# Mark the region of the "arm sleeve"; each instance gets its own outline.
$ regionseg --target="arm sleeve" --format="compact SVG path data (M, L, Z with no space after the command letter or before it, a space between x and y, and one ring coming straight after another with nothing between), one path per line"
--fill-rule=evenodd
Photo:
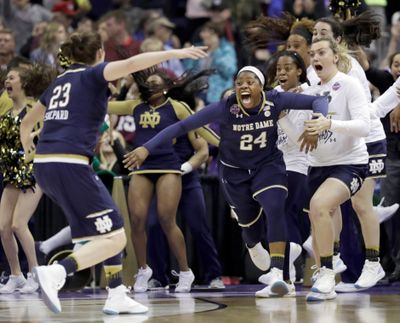
M220 137L211 129L207 126L204 126L194 130L211 145L218 146L219 144ZM178 101L172 101L172 104L174 108L176 114L179 120L181 120L185 119L191 115L195 114L194 113L186 103Z
M400 98L397 94L397 88L400 88L400 78L397 78L396 82L390 87L379 97L372 103L372 105L375 109L377 116L381 118L385 117L385 116L399 104L400 104Z
M224 106L218 103L214 103L204 108L200 111L192 115L187 118L176 123L166 128L144 144L143 146L151 153L158 147L168 143L173 139L185 134L191 130L197 129L213 121L220 119L223 115L223 110ZM200 131L197 130L195 131L201 135Z
M370 112L369 112L367 99L365 97L364 92L361 86L356 79L355 81L345 85L346 87L347 104L350 114L351 120L337 120L331 119L331 130L337 132L350 136L361 137L366 137L370 130Z
M139 100L127 100L125 101L109 101L108 104L107 110L109 114L124 115L131 115L135 107L139 105L142 102Z
M273 90L273 102L275 102L281 110L289 109L302 110L308 110L312 109L316 113L320 113L326 116L328 112L328 99L323 96L313 96L295 93L285 92L278 92ZM268 99L268 93L267 96Z

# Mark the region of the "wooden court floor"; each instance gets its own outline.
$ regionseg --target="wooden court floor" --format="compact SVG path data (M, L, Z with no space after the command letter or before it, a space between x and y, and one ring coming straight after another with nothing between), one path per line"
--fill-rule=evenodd
M298 295L294 298L278 298L262 299L253 297L256 290L262 289L262 285L240 285L229 286L224 290L210 292L205 290L198 289L189 294L176 294L167 290L152 291L147 293L132 295L134 299L148 306L151 310L145 315L127 315L113 316L103 315L101 310L107 295L104 290L96 289L86 289L80 292L61 292L60 297L62 301L63 312L57 315L50 313L40 299L40 294L24 295L18 293L10 295L0 295L0 322L20 322L28 323L51 322L60 323L77 322L81 323L90 322L118 323L143 322L204 322L208 323L219 322L264 322L279 323L283 322L331 323L343 322L360 323L373 323L400 322L400 286L381 286L359 293L339 294L336 300L313 304L306 303L305 296L307 289L299 287Z

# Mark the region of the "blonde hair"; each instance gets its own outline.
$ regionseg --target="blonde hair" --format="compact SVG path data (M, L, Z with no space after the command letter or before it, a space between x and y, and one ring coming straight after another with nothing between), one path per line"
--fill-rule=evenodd
M330 47L334 54L338 56L338 61L336 64L339 71L344 73L346 74L350 71L352 66L349 54L348 55L348 51L345 46L339 45L338 45L336 41L331 37L328 37L324 36L326 37L321 37L317 38L312 41L312 44L319 42L324 41L328 42Z

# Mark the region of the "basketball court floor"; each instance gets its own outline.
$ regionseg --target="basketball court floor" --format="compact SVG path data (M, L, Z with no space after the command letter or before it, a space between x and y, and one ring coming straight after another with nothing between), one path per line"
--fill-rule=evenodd
M218 322L248 322L279 323L283 322L292 323L336 323L340 322L363 323L375 323L400 322L400 285L379 286L364 292L358 293L339 294L336 300L317 303L306 303L305 298L308 289L297 285L298 295L294 298L275 298L263 299L254 297L255 291L261 289L263 285L237 285L227 287L223 290L209 291L196 287L192 293L184 294L176 294L169 290L162 289L141 294L131 294L134 299L148 306L151 310L145 315L128 315L112 316L104 315L101 310L108 293L103 289L85 289L80 292L60 292L60 296L63 310L60 314L52 314L41 301L39 293L28 295L23 295L18 293L10 295L0 295L0 322L20 322L29 323L49 322L60 323L77 322L81 323L90 322L118 323L143 322L205 322L209 323Z

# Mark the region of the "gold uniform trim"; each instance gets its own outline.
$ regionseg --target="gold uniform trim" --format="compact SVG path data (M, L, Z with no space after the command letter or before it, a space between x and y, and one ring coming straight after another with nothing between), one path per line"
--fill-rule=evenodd
M35 154L34 158L34 162L38 163L55 162L75 163L80 164L89 164L89 158L85 156L81 155L73 154Z
M172 174L182 174L182 172L178 170L135 170L131 172L130 171L129 176L130 176L134 174L154 174L158 173L163 174L167 174L171 173Z
M101 239L113 236L122 233L120 232L124 232L124 228L123 227L116 230L110 232L106 234L102 234L90 236L75 238L71 239L73 243L86 242Z
M254 200L256 196L261 193L267 190L274 188L280 188L285 190L288 191L287 187L286 187L282 185L271 185L257 191L252 195L252 196Z
M243 224L239 223L237 224L241 227L249 227L258 221L258 220L261 216L263 212L263 210L261 207L260 210L258 214L254 220L246 224Z

